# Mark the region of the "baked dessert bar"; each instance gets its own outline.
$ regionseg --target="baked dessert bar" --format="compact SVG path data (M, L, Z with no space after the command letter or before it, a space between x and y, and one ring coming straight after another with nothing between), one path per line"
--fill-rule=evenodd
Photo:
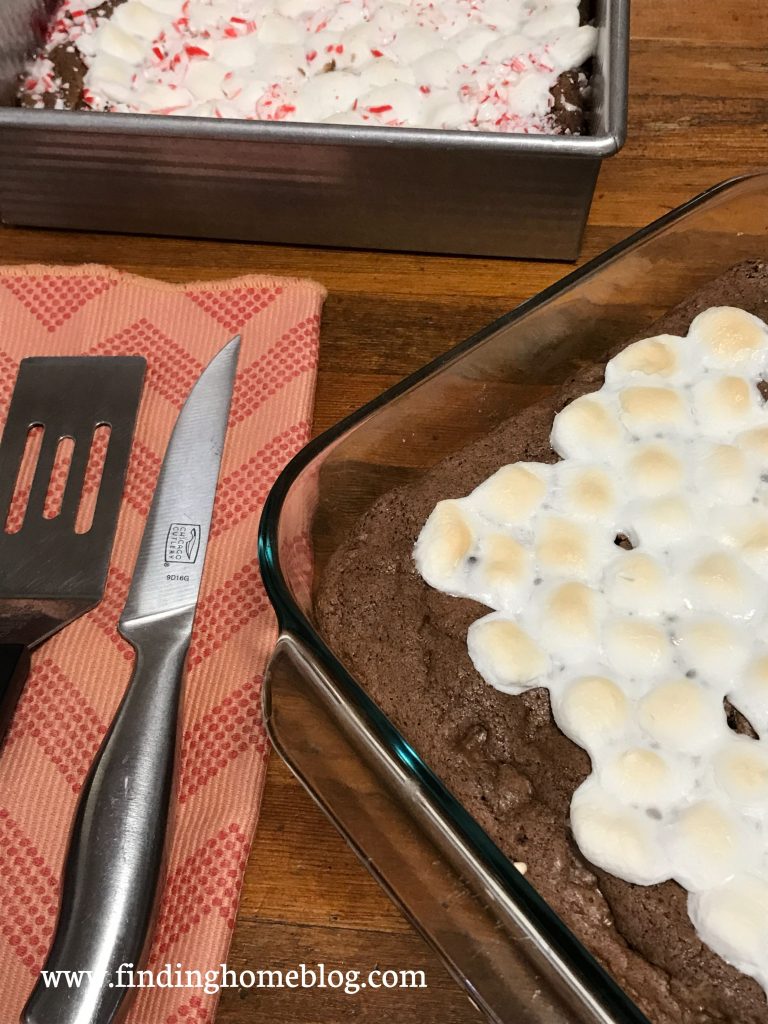
M578 133L585 129L589 62L596 44L596 29L583 18L578 0L404 0L129 0L64 0L50 26L46 43L24 71L19 97L26 106L303 122L455 129L539 134Z

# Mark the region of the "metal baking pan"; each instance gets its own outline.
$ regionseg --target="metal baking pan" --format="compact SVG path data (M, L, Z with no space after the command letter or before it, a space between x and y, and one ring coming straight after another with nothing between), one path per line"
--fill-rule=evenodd
M281 636L264 683L265 720L274 745L386 889L436 949L473 1000L498 1024L649 1024L643 1014L540 897L377 706L321 630L315 614L315 596L330 554L345 542L361 515L384 493L405 482L422 478L440 461L488 434L547 387L558 388L584 360L599 362L614 345L643 335L658 317L732 265L746 259L768 260L768 172L723 183L639 232L425 367L310 443L281 474L266 502L259 538L262 575L280 622ZM313 557L313 572L307 573L307 551Z
M20 109L12 105L16 77L39 32L48 0L4 0L0 9L0 216L6 224L431 252L561 259L576 259L602 159L621 148L626 130L629 0L594 0L599 39L594 66L589 136L534 136L389 128L230 121L200 118Z

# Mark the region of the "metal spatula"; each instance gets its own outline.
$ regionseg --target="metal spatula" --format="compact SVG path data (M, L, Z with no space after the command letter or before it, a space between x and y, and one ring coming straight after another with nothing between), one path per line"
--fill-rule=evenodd
M30 650L99 603L104 590L146 363L141 357L96 357L33 357L22 360L0 446L0 744L5 735L28 672ZM106 452L89 527L78 533L78 516L95 434L98 427L109 427ZM8 518L32 426L43 430L21 526L13 533ZM45 506L61 442L68 437L73 443L66 481L55 516Z

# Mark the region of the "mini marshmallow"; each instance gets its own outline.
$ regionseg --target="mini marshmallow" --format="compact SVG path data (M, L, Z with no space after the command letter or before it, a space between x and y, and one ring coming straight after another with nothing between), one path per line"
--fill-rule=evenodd
M240 104L247 104L249 108L255 109L263 100L268 89L268 83L256 76L241 72L240 74L233 74L231 78L225 78L224 89L225 94L233 94L240 90L237 98Z
M526 27L527 34L536 40L553 34L559 35L568 30L577 29L579 25L579 12L577 7L563 4L547 7L535 15L528 23Z
M478 61L487 47L497 39L497 33L492 29L485 26L467 27L463 32L452 37L451 46L457 53L460 60L463 64L473 64Z
M607 470L597 466L581 466L564 463L557 468L557 483L560 492L555 502L558 509L577 518L609 523L614 521L618 504L618 497L614 480Z
M486 0L482 8L482 18L485 23L496 27L505 34L505 38L509 38L507 34L516 32L520 28L523 15L522 4L516 0ZM521 39L527 48L529 37L518 34L516 38ZM523 52L519 48L514 52Z
M248 36L236 38L226 38L216 42L211 48L211 58L227 69L249 68L256 66L256 56L258 49L256 40Z
M717 612L725 616L747 619L752 618L761 600L764 584L756 578L736 555L720 550L712 550L697 558L688 569L682 586L690 607L696 611Z
M715 616L700 617L679 622L675 628L677 653L685 670L691 671L714 686L722 687L723 693L743 668L749 656L750 645L748 635L735 625Z
M302 65L304 61L304 54L301 46L268 46L256 43L252 60L252 66L259 79L274 83L278 80L286 77L293 69ZM245 60L247 53L246 49L233 48L228 56L239 61ZM273 93L282 97L284 102L286 96L293 96L293 90L288 94L281 88L273 84L270 88ZM257 112L259 117L266 119L274 118L274 108ZM302 89L309 83L302 80Z
M759 475L759 468L754 465L752 459L737 444L705 444L696 446L692 456L695 467L695 479L699 492L707 496L708 501L737 505L749 502L755 493Z
M391 38L395 36L398 30L408 22L409 18L407 7L392 2L380 4L369 21L381 38Z
M630 449L625 467L624 476L629 493L644 498L655 498L667 495L678 488L683 484L685 473L684 465L680 453L670 444L660 441L634 445Z
M605 379L608 384L622 383L630 379L642 380L649 377L656 377L667 380L676 376L681 369L681 351L683 339L669 335L663 335L635 342L629 345L606 364Z
M443 48L429 52L419 59L413 62L411 69L415 84L432 89L446 89L455 72L458 62L458 55L452 50ZM456 104L460 112L464 113L463 109L458 102ZM381 62L375 61L373 68ZM444 99L440 102L444 105Z
M303 43L305 34L301 25L296 19L276 14L268 14L259 21L257 37L259 44L267 46L280 45L298 45Z
M582 25L573 32L564 34L557 39L549 46L548 57L561 67L574 68L579 67L596 52L598 36L596 28L590 25Z
M511 113L520 118L525 110L531 110L541 117L545 117L550 105L551 97L548 89L540 74L533 69L522 73L512 81L506 93ZM489 111L483 121L490 131L493 121L493 112Z
M399 63L412 64L440 47L441 40L434 32L416 25L405 27L399 31L388 48L389 55L395 58Z
M414 71L410 68L401 66L385 58L379 58L363 66L358 76L359 82L359 96L367 94L376 88L383 88L397 82L402 82L412 85L415 81ZM358 108L360 103L358 98Z
M487 46L483 54L484 59L491 63L500 64L507 62L511 63L528 52L529 42L527 38L520 34L514 34L501 38L496 38L495 42ZM488 3L484 5L487 12Z
M439 503L427 521L421 532L416 544L414 556L419 571L427 582L436 587L450 585L453 577L461 563L469 554L474 542L474 534L458 502L447 500Z
M497 689L510 693L519 692L537 683L548 672L550 660L525 631L512 621L492 614L477 621L470 626L467 639L469 655L478 672Z
M697 932L708 946L740 970L755 977L764 987L768 986L765 970L756 969L755 965L764 961L764 954L768 944L768 881L753 874L738 874L722 884L707 891L695 894L689 898L689 912Z
M635 616L611 619L604 625L603 640L604 651L608 662L617 672L626 677L644 679L668 671L671 665L672 651L670 641L664 630L654 623Z
M722 747L716 754L713 760L715 779L729 803L739 806L748 812L765 812L768 808L768 751L763 744L744 736L732 735L727 738Z
M142 98L146 106L146 110L150 112L177 110L184 107L189 101L190 93L183 89L172 89L168 86L159 83L148 87L144 92Z
M111 23L123 31L142 39L151 41L155 40L167 24L168 19L160 13L138 0L129 0L117 6L112 15Z
M509 535L497 533L488 535L482 539L477 552L478 561L468 582L467 595L486 604L490 607L508 612L519 612L526 602L532 579L532 561L530 550Z
M484 573L491 582L501 584L508 581L518 584L527 579L530 574L530 555L526 548L512 538L502 534L491 534L482 546L482 556Z
M751 503L745 506L736 507L730 506L714 509L710 519L712 536L723 545L736 548L742 561L754 571L764 577L768 574L768 513L761 504Z
M686 406L678 392L670 388L638 385L624 388L619 394L620 414L621 419L627 429L636 436L649 436L665 430L679 430L687 424L688 414Z
M348 2L335 6L327 16L327 30L339 35L345 50L348 40L347 33L359 27L359 13L354 3Z
M748 869L750 860L748 832L738 818L713 801L702 801L684 809L680 814L677 821L669 826L667 845L675 879L692 893L723 884L738 871Z
M616 416L598 396L590 395L576 399L557 414L554 419L551 440L552 448L563 458L596 458L609 457L614 454L624 440L626 435Z
M658 752L645 747L632 747L621 752L606 764L600 774L600 781L607 791L623 801L640 808L665 808L681 798L688 783L687 773L677 770L673 772L669 762Z
M629 724L630 705L622 689L610 678L598 675L586 675L576 679L567 686L561 696L553 701L553 711L558 725L566 735L585 748L598 747L620 736Z
M369 65L373 65L371 49L376 48L376 37L369 24L364 22L346 30L344 34L344 40L342 53L334 53L334 59L337 69L348 69L358 71ZM308 62L310 71L318 75L326 73L321 70L323 65L316 56L312 62ZM317 50L310 40L305 40L305 49L312 52ZM352 4L347 4L347 10L353 10ZM366 88L370 88L374 83L369 81Z
M658 839L656 824L640 812L626 806L593 784L588 783L576 790L571 809L571 826L578 846L589 861L602 868L635 883L644 885L657 883L668 876L669 867Z
M144 59L147 47L138 39L109 22L104 22L93 35L92 43L97 49L130 65L138 65Z
M424 97L416 86L398 80L385 87L375 87L358 99L358 109L386 122L393 121L410 121L417 119L424 102Z
M739 432L754 423L759 416L758 393L747 378L733 375L705 379L693 387L693 405L698 429L704 434L710 436L716 433L727 436L732 433Z
M720 697L690 679L680 678L666 681L652 689L639 701L637 720L647 735L667 749L693 755L698 754L710 747L719 739L725 736L727 729Z
M547 589L542 595L538 610L538 637L543 647L552 654L570 662L590 655L597 647L599 640L600 595L584 584L576 581L568 581Z
M541 504L547 492L547 481L552 467L529 463L521 463L502 467L492 476L475 489L472 495L473 502L480 513L495 523L506 526L518 525L528 523Z
M691 323L689 332L694 341L701 347L706 365L722 368L727 368L746 361L757 355L768 351L768 331L762 321L743 310L727 306L709 308L699 314Z
M347 109L357 89L354 75L341 71L334 71L308 80L294 100L298 119L309 122L319 119L323 119Z
M227 67L213 60L191 62L184 80L185 88L189 90L195 98L201 101L213 100L221 95L225 76L227 72Z
M594 569L599 552L592 533L585 527L563 516L545 512L540 518L535 529L534 551L537 564L542 571L548 573L556 573L566 577L588 578Z
M616 559L605 571L604 592L609 605L619 610L639 615L655 617L678 610L681 600L676 579L665 569L660 561L640 551L634 550L618 555Z
M89 74L93 82L98 83L98 86L110 100L121 101L129 94L133 76L135 72L134 67L122 60L105 53L99 55L92 60Z
M184 5L184 14L187 18L187 26L192 36L208 32L212 22L218 24L220 17L220 9L211 9L210 4L201 0L192 0Z
M674 492L656 499L632 504L627 511L628 531L636 536L639 544L653 552L662 552L690 537L695 527L695 513L689 501L683 496Z

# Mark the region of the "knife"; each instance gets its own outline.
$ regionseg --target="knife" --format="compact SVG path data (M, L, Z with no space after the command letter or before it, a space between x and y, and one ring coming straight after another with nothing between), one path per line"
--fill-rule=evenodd
M178 721L184 668L200 586L240 344L237 336L215 356L193 387L179 415L167 448L138 555L127 600L118 625L120 634L133 645L136 656L132 678L115 717L85 781L76 812L63 874L61 904L55 935L43 971L91 971L79 986L46 986L41 975L23 1011L23 1024L113 1024L127 1007L128 988L121 987L120 966L131 964L138 969L147 953L164 865L164 856L174 785Z

